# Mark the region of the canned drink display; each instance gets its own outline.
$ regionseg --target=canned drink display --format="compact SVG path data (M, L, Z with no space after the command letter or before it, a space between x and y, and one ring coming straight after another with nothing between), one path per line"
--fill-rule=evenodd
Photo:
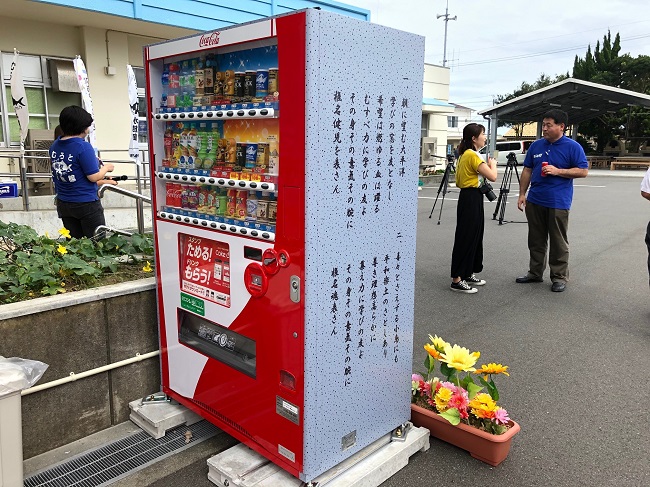
M268 95L268 70L262 69L256 71L256 98L262 98Z
M236 201L235 218L241 220L245 220L246 216L247 206L247 202L248 190L240 190L236 192Z
M225 72L219 71L215 73L214 85L213 89L215 98L219 98L219 97L223 96L224 90L223 92L225 80Z
M269 203L268 192L262 192L258 196L257 213L257 222L268 222L268 213Z
M245 74L244 72L234 72L234 96L240 98L244 97Z
M258 144L252 143L248 143L246 149L246 157L245 168L249 169L253 169L256 165L258 149Z
M277 217L277 201L275 200L271 200L269 201L268 210L268 219L269 223L274 224L276 223Z
M236 161L236 165L241 167L245 167L246 163L246 156L247 144L245 143L237 143Z
M237 194L237 190L227 190L227 195L226 216L230 218L235 218L236 214Z
M180 198L180 207L184 209L188 209L189 208L188 203L189 192L188 185L181 185Z
M246 70L244 78L244 97L251 98L255 97L256 93L256 71L252 70Z
M175 194L176 188L174 183L167 183L166 186L166 195L165 202L166 206L173 207L175 207L176 200L176 196Z
M268 94L273 95L279 92L279 87L278 68L270 68L268 72Z
M217 209L219 194L220 192L218 187L214 186L208 186L208 190L206 206L206 213L210 215L217 215Z
M260 172L266 172L269 164L269 144L265 143L258 143L257 146L257 155L255 165L256 168L260 170Z
M187 185L187 209L192 210L197 210L198 206L199 196L199 189L197 185Z
M225 162L235 165L237 161L237 153L236 155L237 146L236 139L232 138L228 138L226 141L226 158Z
M223 92L225 96L234 96L235 92L235 74L234 70L225 70L224 88Z
M202 213L207 213L209 205L208 203L210 190L210 186L206 185L203 185L199 187L198 193L198 197L197 210Z

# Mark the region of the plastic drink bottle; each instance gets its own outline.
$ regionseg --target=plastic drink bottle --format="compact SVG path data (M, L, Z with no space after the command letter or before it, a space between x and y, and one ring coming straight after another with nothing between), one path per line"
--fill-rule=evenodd
M167 102L169 91L169 64L165 64L163 70L161 78L162 90L160 108L167 108Z
M212 165L206 167L207 157L207 147L208 143L207 141L209 134L207 131L207 124L203 122L199 124L199 130L197 134L197 158L195 162L195 167L198 169L209 169Z
M179 72L180 68L177 63L172 63L169 65L168 80L167 107L172 108L177 107L178 99L181 92L180 87L180 77Z
M257 220L258 201L257 192L249 192L247 196L246 205L246 218L245 216L246 221L253 221L253 222Z
M195 162L198 154L197 135L197 123L191 123L187 138L187 143L189 156L188 157L187 168L192 169L196 167Z

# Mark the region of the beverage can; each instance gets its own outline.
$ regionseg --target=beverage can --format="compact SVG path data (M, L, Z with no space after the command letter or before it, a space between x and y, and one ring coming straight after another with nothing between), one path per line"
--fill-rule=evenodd
M257 159L258 148L258 144L252 143L248 143L246 147L246 158L244 167L248 169L254 169Z
M258 194L257 213L257 218L256 218L258 222L268 222L268 211L269 205L268 192L261 192L261 196Z
M247 201L248 191L244 190L240 190L236 192L236 201L235 218L239 220L246 220L247 205Z
M234 96L240 98L244 97L245 72L235 72L234 77Z
M245 143L237 143L236 161L236 165L241 167L245 167L246 163L246 158L247 144Z
M226 216L230 218L235 218L236 212L236 206L237 190L227 190L227 195Z
M275 95L279 93L279 87L278 68L270 68L268 72L268 94Z
M547 161L543 161L541 167L541 175L542 177L546 177L547 176L545 172L544 173L544 168L549 165Z
M188 209L189 208L188 204L189 190L188 185L181 185L180 200L180 207L184 209Z
M256 93L256 71L252 70L248 70L245 72L244 83L244 97L249 98L249 99L255 97Z
M226 141L226 158L225 162L232 164L236 164L237 158L236 149L237 151L237 147L236 139L232 138L228 138Z
M195 73L195 95L202 96L205 92L205 70L197 66Z
M225 80L225 72L221 71L217 71L219 72L215 72L214 87L213 89L215 97L216 98L223 96L223 91Z
M214 186L208 186L209 189L207 197L206 209L206 213L210 215L217 215L217 208L219 195L219 191L218 187Z
M257 155L256 159L255 166L259 171L263 173L267 170L269 163L269 144L265 143L259 143L257 149Z
M225 191L221 191L218 196L218 199L216 207L216 215L221 216L226 216L229 199L228 195Z
M228 70L224 72L225 76L223 94L226 96L234 96L235 90L234 82L234 78L235 72L232 70Z
M201 185L198 190L198 197L197 210L202 213L207 213L208 207L208 201L209 197L210 187L206 185Z
M271 200L270 202L269 200L268 211L268 220L271 224L275 224L277 219L277 201L275 200Z
M199 189L197 185L188 185L187 194L187 209L192 210L197 210L198 206L199 198Z
M262 98L268 95L268 70L263 69L257 70L256 75L256 98Z
M172 207L176 206L175 203L175 198L176 187L175 183L167 183L166 186L166 197L165 202L166 206Z

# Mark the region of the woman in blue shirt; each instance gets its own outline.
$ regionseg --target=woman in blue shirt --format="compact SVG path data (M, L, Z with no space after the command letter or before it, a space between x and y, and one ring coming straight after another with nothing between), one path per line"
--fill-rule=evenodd
M90 143L85 140L93 120L92 116L82 108L77 106L68 106L60 112L59 122L63 135L56 140L49 149L53 179L57 197L57 214L62 220L65 228L69 230L71 236L76 238L93 237L96 227L105 224L104 212L97 193L98 182L104 179L105 175L115 169L112 164L102 165Z

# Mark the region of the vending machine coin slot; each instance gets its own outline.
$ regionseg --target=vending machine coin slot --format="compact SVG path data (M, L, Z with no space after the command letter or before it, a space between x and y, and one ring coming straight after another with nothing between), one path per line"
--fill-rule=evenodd
M292 302L296 303L300 303L300 277L293 275L290 279L290 298Z
M271 275L275 275L279 270L279 261L277 252L273 249L269 249L264 250L263 259L263 264L264 270L267 274Z
M268 278L263 269L258 263L251 263L246 268L244 272L244 281L247 291L254 297L263 297L268 288Z

